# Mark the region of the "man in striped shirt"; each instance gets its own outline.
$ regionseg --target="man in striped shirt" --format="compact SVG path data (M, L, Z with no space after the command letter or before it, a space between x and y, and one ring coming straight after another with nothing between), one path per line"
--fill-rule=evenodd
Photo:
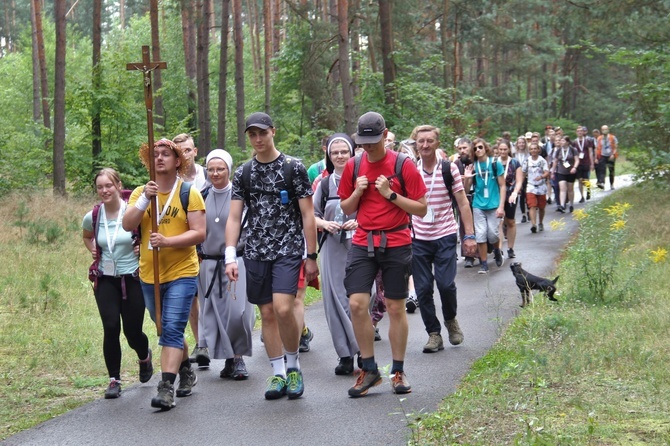
M450 194L442 173L443 161L438 152L440 129L429 124L416 127L412 134L416 134L416 145L419 157L417 166L426 186L427 214L423 217L413 216L412 221L415 235L412 244L413 255L412 272L421 314L429 339L423 349L423 353L430 353L445 349L441 334L441 325L436 313L433 297L434 280L436 282L440 296L445 324L449 334L449 340L452 345L459 345L463 340L463 334L456 319L457 307L457 291L455 283L457 259L457 235L459 228L454 216L451 194L456 201L466 231L462 243L472 250L476 249L472 215L469 203L464 190L459 170L453 162L448 164L453 180Z

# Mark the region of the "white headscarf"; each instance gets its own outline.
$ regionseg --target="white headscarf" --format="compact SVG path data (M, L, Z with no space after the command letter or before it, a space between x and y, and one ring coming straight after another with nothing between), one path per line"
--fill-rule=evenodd
M217 149L210 151L206 158L206 166L212 158L220 158L226 163L231 176L233 172L232 173L233 163L232 156L226 151L222 149Z

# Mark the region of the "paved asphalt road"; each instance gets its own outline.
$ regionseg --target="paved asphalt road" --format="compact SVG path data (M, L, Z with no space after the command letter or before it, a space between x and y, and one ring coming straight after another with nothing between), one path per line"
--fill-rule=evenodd
M456 347L447 344L444 351L433 354L421 353L427 338L419 313L408 315L410 330L405 367L413 392L400 398L392 393L388 379L363 398L351 399L346 394L356 378L336 376L333 371L337 362L320 301L307 309L306 321L315 334L310 352L301 354L306 390L302 399L266 401L263 396L266 378L272 373L257 330L254 334L254 356L246 361L251 375L247 381L237 382L218 378L224 361L213 361L211 369L198 371L198 382L191 397L177 399L177 406L166 413L150 408L150 400L155 394L159 373L148 383L124 388L121 398L114 400L100 399L5 440L6 445L211 445L405 445L410 434L404 414L435 410L445 396L454 392L459 382L474 361L485 354L500 335L509 320L519 312L520 296L509 268L509 260L499 269L490 257L490 274L477 275L478 268L464 269L460 260L457 279L459 298L458 318L465 336L464 344ZM530 234L530 223L519 224L515 250L519 261L534 274L549 275L554 267L555 261L577 226L570 215L558 214L552 204L547 210L544 233ZM376 357L381 368L392 362L387 332L389 323L386 318L380 323L383 340L375 343ZM552 231L550 221L562 218L566 225L560 230ZM606 194L596 190L595 200Z

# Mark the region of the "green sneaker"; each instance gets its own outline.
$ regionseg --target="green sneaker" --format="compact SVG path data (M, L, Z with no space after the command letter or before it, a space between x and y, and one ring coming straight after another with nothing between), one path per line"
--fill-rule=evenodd
M265 394L265 398L268 400L273 400L278 399L286 395L287 386L287 382L283 377L278 375L274 375L267 379L267 384Z
M289 399L296 399L302 396L304 392L304 385L303 376L301 371L297 369L292 368L288 370L287 377L286 386L287 388L286 392Z

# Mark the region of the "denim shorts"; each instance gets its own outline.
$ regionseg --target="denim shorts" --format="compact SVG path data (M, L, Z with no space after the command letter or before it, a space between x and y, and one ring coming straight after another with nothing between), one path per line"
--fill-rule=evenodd
M184 333L188 320L192 302L197 290L197 277L185 277L169 282L160 285L161 303L161 321L162 331L159 340L159 345L166 347L171 347L180 349L184 349ZM151 319L155 322L156 318L156 312L154 296L154 285L141 282L145 305L150 315Z

